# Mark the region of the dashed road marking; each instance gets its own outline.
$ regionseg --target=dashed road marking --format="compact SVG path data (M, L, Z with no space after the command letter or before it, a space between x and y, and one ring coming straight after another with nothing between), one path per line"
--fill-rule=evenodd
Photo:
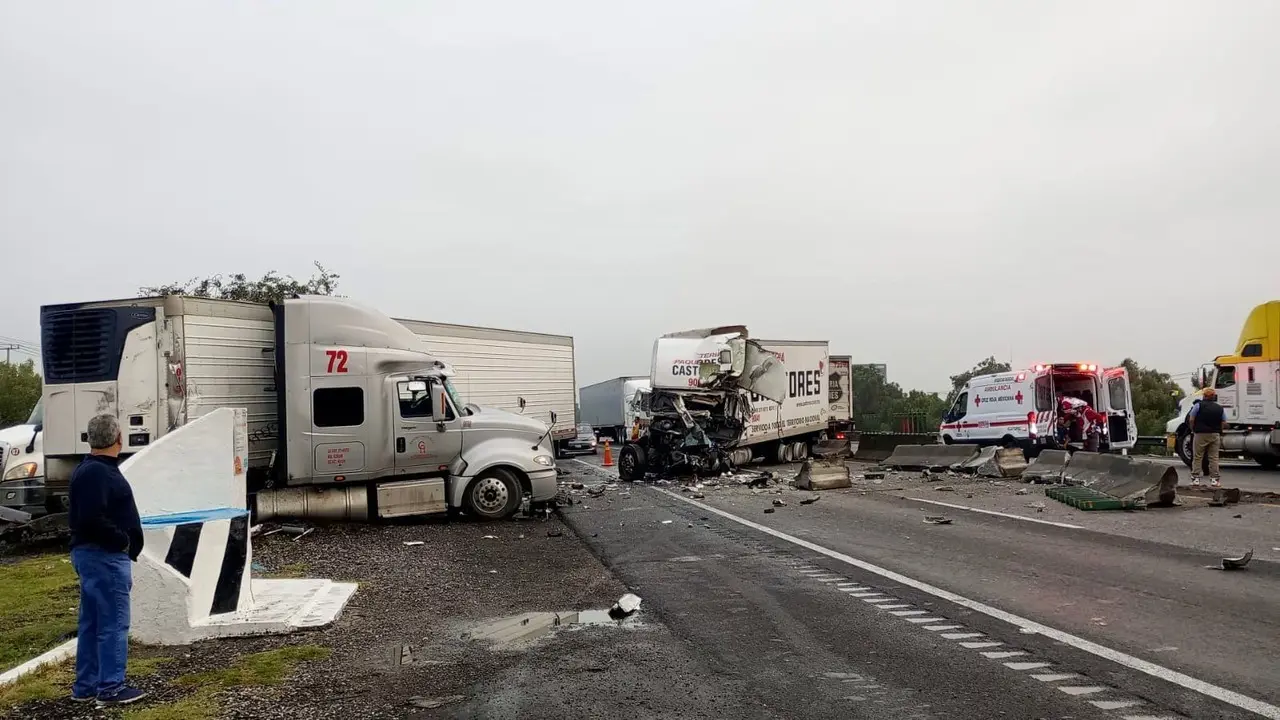
M1026 633L1043 635L1047 638L1134 670L1272 720L1280 720L1280 707L1125 653L1078 636L975 600L812 542L661 488L654 488L657 492L762 533L885 578L894 582L1008 623ZM1065 524L1010 515L1012 519L1083 529ZM946 506L950 504L914 499L912 500ZM964 506L953 506L959 509L978 511ZM1002 515L993 511L979 511L987 514Z
M1087 701L1098 708L1104 710L1114 710L1137 706L1143 704L1142 701L1136 700L1108 701L1097 700Z
M1057 686L1057 689L1069 695L1078 696L1094 694L1108 690L1110 688L1103 686Z
M926 617L922 618L916 617L904 618L909 622L918 624L942 622L946 620L944 618L932 617Z
M945 633L940 636L949 640L956 640L983 637L983 633L975 632L967 632L965 633Z
M1003 659L1025 655L1028 654L1024 651L992 651L982 653L983 656L992 659Z
M1079 674L1069 673L1063 673L1061 674L1034 674L1030 677L1043 682L1056 682L1071 679L1078 678Z
M1009 662L1003 664L1009 668L1018 671L1024 671L1034 669L1039 669L1051 666L1051 663L1045 662Z
M898 610L890 613L892 616L905 617L923 615L927 615L929 611L917 610Z
M980 649L997 647L1002 645L1004 643L991 641L986 641L982 642L964 642L959 644L967 649Z
M961 625L940 625L936 626L927 626L923 629L936 632L939 631L961 629L964 627Z

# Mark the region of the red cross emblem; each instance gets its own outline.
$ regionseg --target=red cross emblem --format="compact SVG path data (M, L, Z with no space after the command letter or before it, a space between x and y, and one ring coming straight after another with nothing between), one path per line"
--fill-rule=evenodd
M976 396L974 400L975 406L980 406L982 399L980 396Z
M1017 402L1020 406L1022 403L1024 395L1019 390L1015 396L1016 403Z

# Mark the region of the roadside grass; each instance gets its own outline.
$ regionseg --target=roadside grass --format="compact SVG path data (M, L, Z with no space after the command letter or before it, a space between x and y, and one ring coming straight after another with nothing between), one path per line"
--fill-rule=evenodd
M50 649L76 629L79 599L78 580L67 554L47 554L0 565L0 671L8 670Z
M0 711L9 710L29 702L44 700L53 700L69 696L71 685L74 679L73 660L68 662L47 666L22 677L13 683L0 687Z
M220 714L216 694L220 691L238 687L278 685L286 679L298 664L327 658L331 653L330 649L315 645L298 645L245 655L226 668L181 676L172 681L172 685L195 688L194 692L172 702L127 709L122 716L123 720L212 720Z

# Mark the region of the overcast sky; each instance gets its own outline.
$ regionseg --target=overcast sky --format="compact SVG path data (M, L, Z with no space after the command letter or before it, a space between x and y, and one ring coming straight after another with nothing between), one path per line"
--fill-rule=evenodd
M1280 2L783 1L510 2L77 2L0 0L0 238L4 251L0 335L37 342L40 304L134 295L138 287L218 272L279 270L305 276L316 259L342 274L340 292L398 316L574 335L579 385L647 370L652 339L665 331L742 322L759 338L830 339L832 352L888 364L890 378L910 387L944 390L948 376L991 354L1023 366L1039 361L1117 362L1124 356L1177 373L1231 350L1248 309L1280 294L1280 43Z

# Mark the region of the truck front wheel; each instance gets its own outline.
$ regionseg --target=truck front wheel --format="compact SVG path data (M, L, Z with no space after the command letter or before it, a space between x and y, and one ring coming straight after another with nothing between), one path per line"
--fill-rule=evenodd
M1182 461L1190 468L1193 461L1193 435L1184 428L1177 433L1176 441L1175 452Z
M503 519L512 515L518 510L521 500L520 484L510 471L500 468L496 468L485 472L474 480L469 487L464 499L467 511L477 517L487 520Z
M645 463L646 459L644 449L636 444L626 444L620 449L618 464L619 476L622 480L631 482L643 480L646 470Z

